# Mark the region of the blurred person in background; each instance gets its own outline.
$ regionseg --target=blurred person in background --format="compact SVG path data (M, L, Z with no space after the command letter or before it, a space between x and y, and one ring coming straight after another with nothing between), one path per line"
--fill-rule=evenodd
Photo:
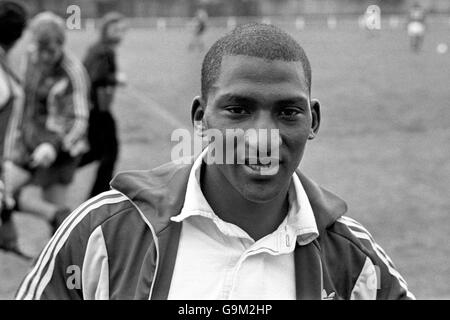
M198 11L197 9L196 15L194 19L195 28L193 37L191 41L188 46L188 49L191 50L197 49L201 51L204 49L204 34L206 33L208 16L207 12L203 9L199 9Z
M379 30L381 29L381 10L379 6L375 5L370 5L366 10L363 16L362 15L361 25L366 31L367 35L371 38L377 35Z
M407 31L410 41L410 47L413 52L417 52L421 50L423 43L426 30L426 26L425 22L426 18L426 14L425 10L419 3L415 3L411 9L409 13L407 27Z
M80 163L80 167L86 165L95 161L99 161L99 165L95 179L89 197L92 197L100 193L110 189L109 183L112 178L118 156L119 148L119 144L117 133L116 122L111 109L117 85L125 85L125 75L119 72L117 67L116 54L117 48L123 39L126 28L124 16L118 13L112 12L104 16L100 30L99 39L88 50L84 62L87 71L91 82L90 93L90 100L91 108L89 121L88 138L90 149L83 157Z
M89 114L87 94L88 80L82 64L64 50L65 38L65 24L63 19L50 12L43 12L34 17L30 24L31 42L26 54L25 73L24 78L25 100L23 120L20 129L19 148L13 162L8 162L5 168L6 180L20 210L40 215L49 222L53 232L69 213L66 196L82 153L86 151L86 143L85 139ZM20 192L25 185L31 186Z
M22 116L22 112L24 95L19 79L11 69L7 60L7 56L13 46L20 37L26 26L27 17L27 13L24 7L16 2L8 1L0 1L0 249L12 251L17 251L17 233L12 218L12 201L6 197L6 187L4 183L3 172L3 163L11 157L16 132Z

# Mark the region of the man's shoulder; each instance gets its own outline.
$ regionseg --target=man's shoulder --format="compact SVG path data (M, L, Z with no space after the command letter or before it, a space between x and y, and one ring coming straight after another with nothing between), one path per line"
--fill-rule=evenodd
M169 162L150 170L140 170L126 171L118 173L111 182L111 186L125 195L132 200L146 200L150 201L152 198L163 194L169 196L182 193L186 186L193 161L188 161L184 162Z
M112 190L100 194L83 203L66 218L65 225L71 232L75 230L84 237L88 236L98 227L108 225L109 229L116 230L127 228L131 230L139 225L145 225L145 219L154 214L160 220L154 222L158 223L168 217L160 217L162 211L177 211L173 208L183 201L184 197L183 191L187 180L190 165L173 163L169 163L151 170L129 171L118 173L111 183Z
M67 217L64 223L67 230L76 229L82 233L90 234L97 228L116 216L122 214L130 214L136 210L129 199L121 193L115 190L111 190L100 194L88 200L82 204Z
M306 176L298 169L296 172L302 184L312 208L320 234L320 232L327 229L331 226L342 216L347 212L347 204L341 197L321 186L311 179Z
M375 253L376 253L379 247L376 243L371 233L360 223L356 220L346 215L343 215L336 220L326 231L326 235L327 241L332 241L336 245L347 248L364 256L371 257Z

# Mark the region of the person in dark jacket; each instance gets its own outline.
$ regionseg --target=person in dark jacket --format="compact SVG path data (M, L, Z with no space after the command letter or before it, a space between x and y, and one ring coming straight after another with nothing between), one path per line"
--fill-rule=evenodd
M95 161L99 161L96 177L90 192L90 198L102 192L109 190L109 183L112 178L119 151L119 144L117 133L116 123L111 109L116 88L119 85L123 85L125 81L124 76L118 72L116 60L116 50L122 39L125 30L124 17L117 13L109 13L103 18L103 22L100 31L100 37L98 41L88 49L84 62L90 78L91 84L90 94L91 108L88 132L88 138L90 146L90 150L83 156L79 166L83 166Z
M306 177L299 169L307 141L314 139L318 132L321 118L319 101L311 97L311 68L304 50L291 36L274 26L259 24L242 25L218 40L207 53L202 65L201 96L194 97L191 112L195 133L206 138L216 134L200 155L176 160L149 171L120 172L111 183L112 189L89 200L71 214L44 249L17 292L16 299L287 299L414 299L405 281L385 252L361 224L346 216L347 206L343 200ZM253 130L268 130L272 134L269 139L244 134ZM232 138L233 143L223 148L224 139Z

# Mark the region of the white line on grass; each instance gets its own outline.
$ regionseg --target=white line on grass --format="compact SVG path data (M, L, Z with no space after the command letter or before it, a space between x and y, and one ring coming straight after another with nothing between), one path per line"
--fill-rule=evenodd
M165 124L170 125L173 129L183 128L190 129L186 125L179 120L172 114L169 112L161 105L153 99L140 93L139 91L130 86L128 86L124 91L124 93L138 101L142 105L146 108L150 109L154 113L152 114L156 116L163 120Z

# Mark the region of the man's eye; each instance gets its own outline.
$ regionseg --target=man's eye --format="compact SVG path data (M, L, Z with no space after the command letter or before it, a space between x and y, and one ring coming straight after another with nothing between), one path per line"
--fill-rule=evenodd
M295 118L300 112L301 111L296 108L286 108L281 111L280 112L280 116L286 118Z
M241 115L248 114L247 110L245 108L238 106L231 106L226 108L227 111L233 114Z

